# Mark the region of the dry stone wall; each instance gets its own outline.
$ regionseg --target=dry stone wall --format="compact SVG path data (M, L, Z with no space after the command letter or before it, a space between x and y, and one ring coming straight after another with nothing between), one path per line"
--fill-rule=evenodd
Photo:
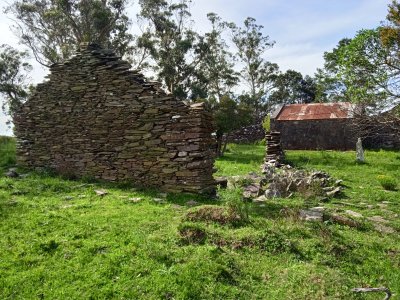
M212 134L214 130L211 113L207 111L203 104L187 105L162 91L157 83L146 81L139 72L131 70L131 65L117 57L112 51L103 49L95 45L82 45L73 58L65 63L53 65L47 81L38 85L36 91L15 116L14 121L17 140L17 158L20 165L33 168L50 168L62 174L91 177L111 181L129 181L138 186L155 187L168 192L190 192L197 193L212 192L215 184L213 178L214 148L215 142Z
M316 149L321 150L350 150L355 149L356 139L351 129L351 119L325 119L321 120L301 120L297 121L291 120L289 121L271 120L271 130L281 132L281 142L283 149L288 150L301 150L299 149L310 150Z

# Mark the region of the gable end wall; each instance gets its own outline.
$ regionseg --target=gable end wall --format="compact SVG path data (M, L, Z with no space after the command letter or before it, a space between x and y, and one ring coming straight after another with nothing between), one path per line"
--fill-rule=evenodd
M131 66L117 57L110 51L91 46L80 51L69 61L61 65L53 65L47 82L39 84L35 93L15 116L14 120L17 143L17 159L19 164L31 168L51 168L59 173L80 177L86 176L109 181L128 181L138 186L155 187L168 192L186 192L199 193L212 192L214 188L213 170L214 156L213 120L211 115L201 103L189 106L160 90L157 83L148 83L139 72L130 70Z

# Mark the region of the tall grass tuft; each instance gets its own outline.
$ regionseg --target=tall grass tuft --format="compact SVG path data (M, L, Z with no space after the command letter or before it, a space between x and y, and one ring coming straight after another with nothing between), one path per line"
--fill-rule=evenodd
M0 137L0 168L6 169L7 168L15 165L16 164L15 153L15 139L11 137L1 136Z
M382 187L386 190L391 191L395 191L397 187L397 184L396 179L390 176L386 175L378 175L377 178Z

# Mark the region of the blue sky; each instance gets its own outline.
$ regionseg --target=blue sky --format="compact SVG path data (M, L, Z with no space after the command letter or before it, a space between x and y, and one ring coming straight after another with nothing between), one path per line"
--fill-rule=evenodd
M257 23L264 26L264 32L276 43L274 47L266 52L265 58L278 64L282 70L293 69L312 76L317 68L323 66L323 53L332 49L340 39L347 37L352 38L358 30L377 27L384 20L387 13L387 5L392 1L388 0L194 0L191 11L196 24L196 28L200 33L208 30L208 22L205 15L209 12L214 12L218 14L225 20L241 24L244 19L250 16L257 19ZM6 43L18 47L18 42L9 29L12 22L8 17L1 13L0 20L1 44ZM31 76L33 83L41 82L46 71L34 63L34 71ZM8 129L5 123L6 117L0 113L0 135L12 135L12 130ZM130 15L135 16L136 12L136 5L131 5L130 10ZM4 8L4 0L0 2L0 6ZM136 27L134 23L132 30L135 31Z

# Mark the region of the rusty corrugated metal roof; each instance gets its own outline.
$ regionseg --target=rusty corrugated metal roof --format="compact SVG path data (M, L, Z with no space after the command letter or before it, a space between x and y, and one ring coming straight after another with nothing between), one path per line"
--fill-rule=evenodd
M340 102L336 103L321 103L301 104L297 104L285 105L280 111L275 120L309 120L326 119L330 119L351 118L355 109L355 105L351 103L347 102Z

